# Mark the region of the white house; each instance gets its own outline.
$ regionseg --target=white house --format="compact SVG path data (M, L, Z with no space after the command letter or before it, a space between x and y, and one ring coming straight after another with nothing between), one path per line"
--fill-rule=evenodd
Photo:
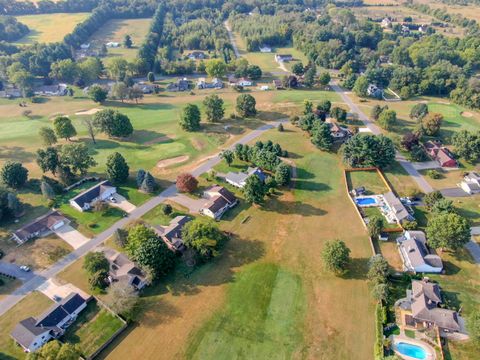
M249 177L253 175L257 175L262 181L265 181L266 177L265 173L260 169L258 167L254 168L249 167L246 172L240 172L236 173L232 172L227 173L225 177L225 181L230 184L234 186L239 188L243 188L245 185L246 181Z
M272 51L271 47L267 46L268 45L263 45L263 46L259 48L260 52L265 53L271 53Z
M404 270L416 273L441 273L443 269L443 264L441 258L437 255L431 254L426 244L426 235L421 231L405 231L401 237L397 238L397 242L399 250L403 263Z
M116 48L120 46L121 45L117 42L109 42L105 44L107 48Z
M204 206L200 209L200 213L212 218L216 220L220 219L225 212L236 205L238 201L234 194L222 186L215 185L204 191L204 197L208 199Z
M88 50L90 47L90 43L83 43L85 44L81 44L80 47L82 50Z
M394 193L390 191L382 195L386 204L382 207L382 211L386 218L389 223L396 223L400 224L406 221L410 221L414 220L413 216L411 215L402 203L395 195Z
M86 211L92 208L97 202L101 201L105 201L111 198L117 191L116 187L112 186L112 184L107 180L102 182L101 182L94 186L79 194L73 198L69 201L70 205L81 212Z
M381 27L384 28L390 28L392 26L392 22L390 18L387 17L383 19L381 23Z
M474 172L468 172L464 177L462 181L459 185L465 192L471 195L475 194L480 193L480 176L478 173Z
M243 78L242 78L238 80L236 84L237 85L245 87L252 86L253 84L254 83L250 80Z

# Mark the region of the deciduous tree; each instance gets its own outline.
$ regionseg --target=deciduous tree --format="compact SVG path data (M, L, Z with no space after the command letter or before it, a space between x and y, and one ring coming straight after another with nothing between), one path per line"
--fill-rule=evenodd
M321 257L326 270L339 275L344 274L350 262L350 250L343 241L339 240L334 240L332 241L327 241L322 251Z
M55 118L53 124L56 136L60 138L63 138L69 141L71 138L77 134L76 130L71 121L68 117L62 116Z
M208 96L204 99L203 104L205 108L205 112L208 121L213 122L221 121L224 116L225 112L224 106L224 102L217 94L213 94Z
M74 173L78 173L81 175L85 175L90 167L95 166L97 163L89 153L88 149L86 145L82 143L76 143L72 144L67 144L62 146L60 153L61 164L64 166L68 166Z
M180 117L180 125L184 130L189 131L195 131L200 129L200 124L201 118L200 111L197 105L191 104L187 104L182 110Z
M185 245L194 250L205 260L218 255L221 248L227 239L227 237L218 227L213 221L199 218L187 223L182 230L182 238Z
M28 171L21 163L17 162L8 161L8 162L4 164L0 172L0 177L3 183L7 186L11 188L18 189L24 186L28 178Z
M41 127L39 131L39 135L42 140L43 144L46 146L50 146L56 144L57 140L54 130L48 127Z
M256 105L256 101L254 97L252 95L248 94L242 94L237 97L236 104L236 109L241 116L246 117L252 117L256 115L257 114Z
M259 204L263 203L264 198L266 194L266 188L264 184L260 178L255 174L249 177L248 177L243 188L243 191L246 201L252 203Z
M426 229L428 246L437 249L450 249L455 250L463 246L471 240L470 225L468 220L455 213L441 213L439 214L435 214L429 221Z
M182 192L190 193L196 190L198 185L198 180L191 174L187 173L183 173L179 175L178 176L176 182L176 186L179 191Z

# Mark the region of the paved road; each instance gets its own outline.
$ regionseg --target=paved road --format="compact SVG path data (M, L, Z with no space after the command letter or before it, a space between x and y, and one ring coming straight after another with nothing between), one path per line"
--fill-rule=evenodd
M22 271L18 265L9 263L2 261L0 261L0 273L6 274L14 277L19 279L24 282L31 280L35 275L35 273L31 271L29 272Z
M337 84L331 84L332 89L339 94L344 102L347 103L351 110L359 115L359 118L365 125L373 134L378 135L382 133L381 128L371 121L368 117L348 96ZM399 163L415 181L419 187L421 191L425 193L429 193L433 191L433 189L430 185L408 160L397 151L396 159Z
M79 247L46 270L32 275L32 279L28 279L25 283L11 294L0 301L0 316L6 312L29 293L33 291L50 279L54 277L64 269L112 236L117 229L124 228L130 221L140 218L146 213L156 207L167 199L177 195L177 191L175 185L171 185L158 196L151 199L131 212L128 217L123 218L117 222L108 229L90 240L89 242ZM229 147L233 149L238 142L244 144L253 140L261 135L266 131L276 127L281 122L285 123L288 119L282 119L262 126L257 129L250 132ZM192 173L194 176L198 176L208 171L221 161L219 154L217 154L195 169Z
M441 189L440 192L446 197L470 197L471 195L465 192L465 191L458 187L454 187L456 188L451 188Z
M235 42L235 40L229 24L228 21L225 21L224 24L228 34L230 42L232 46L236 57L239 58L241 57L240 53Z

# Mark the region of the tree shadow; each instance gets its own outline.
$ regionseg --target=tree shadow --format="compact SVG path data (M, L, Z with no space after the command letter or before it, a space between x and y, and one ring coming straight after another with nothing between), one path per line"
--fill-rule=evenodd
M34 154L30 152L26 151L21 147L17 146L0 146L0 159L5 159L15 161L19 161L17 162L23 163L31 161L34 159Z
M315 177L314 173L310 172L307 170L303 168L297 168L297 180L302 179L311 179L315 178Z
M303 158L303 156L293 152L288 152L288 157L286 158L291 159L299 159Z
M280 214L287 214L285 215L294 214L298 214L304 216L323 216L327 214L327 211L320 209L309 204L304 202L298 201L287 201L281 200L273 197L265 204L267 205L261 209L265 211L276 212Z
M457 310L460 309L461 305L461 301L459 298L459 292L447 291L446 292L443 288L442 290L442 295L444 302L444 306L445 304L447 308L453 308Z
M342 275L342 279L366 280L366 275L368 271L368 264L369 258L353 258L352 260L351 258L349 265L348 265L346 273Z
M323 191L327 191L332 190L330 186L326 184L308 181L297 180L300 178L298 176L295 182L295 188L299 190L310 191L316 191L314 192Z
M285 114L280 112L272 111L259 111L259 113L257 116L259 119L267 121L273 120L277 120L288 117L289 116Z

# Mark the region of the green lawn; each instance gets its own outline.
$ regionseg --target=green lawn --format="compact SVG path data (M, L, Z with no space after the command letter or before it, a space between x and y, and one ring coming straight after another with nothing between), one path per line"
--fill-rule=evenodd
M176 204L172 205L174 211L169 215L165 215L163 212L163 204L156 207L147 213L141 219L152 225L159 225L164 226L168 225L173 218L177 216L181 216L186 215L191 216L188 211L188 210Z
M388 187L386 185L380 175L375 171L347 171L346 176L349 189L353 189L361 187L365 187L367 194L383 194L389 191Z
M306 90L301 89L297 90L287 90L279 91L275 92L273 99L273 103L289 102L293 102L299 105L303 106L304 101L311 101L315 104L321 100L328 100L334 103L340 103L341 99L338 94L332 91L316 90Z
M401 229L398 225L394 223L392 224L387 222L385 218L378 207L364 207L366 208L362 208L362 209L367 217L371 217L376 216L381 217L384 221L384 228L387 229Z
M125 324L116 316L115 316L109 311L102 307L93 299L82 312L77 319L67 330L62 340L69 343L76 344L81 351L83 356L87 357L91 355L105 343L116 332Z
M119 194L126 198L129 202L137 206L141 205L145 202L149 200L154 195L150 194L144 193L138 190L135 180L129 179L127 183L124 185L117 186L117 190Z

